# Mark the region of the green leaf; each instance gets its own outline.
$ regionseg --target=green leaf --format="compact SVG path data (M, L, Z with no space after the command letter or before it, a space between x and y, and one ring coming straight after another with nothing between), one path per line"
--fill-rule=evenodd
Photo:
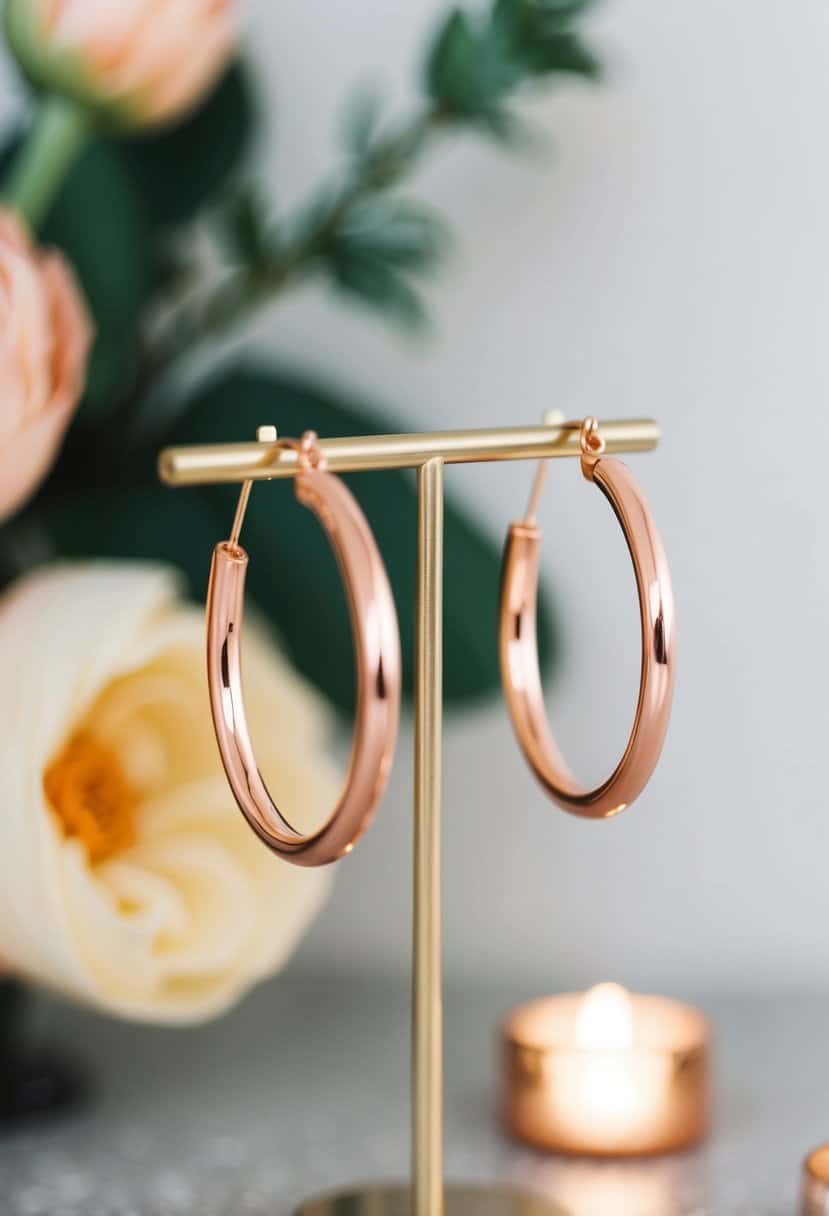
M494 0L489 9L473 20L463 9L455 9L438 32L428 57L426 68L426 90L431 99L445 112L456 117L483 121L495 134L500 134L503 102L523 84L534 78L566 73L595 78L599 72L599 63L570 26L587 5L587 0Z
M577 35L567 32L560 32L530 42L525 49L524 58L530 69L536 76L546 76L554 73L576 75L589 79L597 79L601 71L600 63Z
M246 183L229 198L226 206L222 207L217 218L220 224L221 234L231 254L245 265L255 266L269 251L272 235L269 231L267 202L256 185Z
M544 130L504 107L494 107L481 113L477 120L480 127L490 136L505 148L514 152L535 154L546 150L549 146Z
M426 324L426 312L419 295L403 275L382 260L369 254L361 254L354 251L342 250L330 256L329 262L334 283L341 290L377 311L411 329L422 329Z
M550 27L562 29L571 25L595 4L595 0L494 0L492 7L492 23L498 25L513 25L517 22L531 21L537 23L543 21Z
M170 130L121 142L120 146L151 221L160 226L181 224L190 219L201 208L213 201L239 168L248 152L256 116L251 84L242 62L235 62L202 106L182 123Z
M347 152L356 159L362 159L369 150L377 134L382 108L382 98L375 89L363 88L356 91L346 105L342 121L342 135Z
M279 630L299 668L337 704L349 710L353 699L352 641L342 586L331 550L311 513L296 504L289 483L255 484L242 540L251 557L248 592ZM59 553L74 556L142 557L174 563L185 571L190 589L198 600L203 599L213 545L229 532L239 487L222 486L169 490L151 481L148 468L144 484L131 488L124 470L99 489L63 485L60 499L43 500L37 507ZM197 394L184 418L166 435L166 443L230 442L250 439L259 424L274 423L283 435L298 435L310 427L325 435L380 433L407 429L400 419L384 418L340 399L336 394L264 370L240 369L222 375ZM499 545L465 510L449 497L445 517L445 694L448 704L466 703L493 692L499 685L496 621L500 558ZM405 689L412 694L417 515L415 477L409 472L385 471L346 477L371 525L388 570L400 620ZM551 659L553 636L550 602L542 595L539 607L539 639L544 661Z
M512 88L517 82L519 74L515 64L504 53L504 45L490 37L487 29L476 26L462 10L456 9L449 16L437 36L427 59L426 84L428 95L444 110L459 116L473 116L490 107L493 102Z
M337 229L336 244L339 248L375 258L390 265L412 271L426 271L436 263L448 248L448 231L441 217L431 209L409 200L376 198L349 209L346 219Z
M594 80L600 73L600 64L572 28L573 23L593 0L496 0L492 16L492 37L499 40L507 53L532 76L547 76L557 74L575 74Z
M410 327L422 328L426 321L426 313L418 291L412 281L413 277L428 271L448 244L445 228L434 213L407 200L397 199L390 200L376 197L351 208L332 234L324 257L336 286L374 308Z
M96 323L96 338L90 360L83 411L89 415L102 413L117 400L117 393L130 379L134 371L139 320L150 289L150 264L148 234L144 215L118 153L104 141L97 140L90 144L71 170L42 227L42 242L59 246L76 271Z
M83 559L136 559L175 565L183 568L190 591L199 599L204 595L213 545L228 526L200 495L178 495L173 499L170 491L157 482L148 481L142 484L77 486L72 490L64 484L41 496L30 510L61 557Z

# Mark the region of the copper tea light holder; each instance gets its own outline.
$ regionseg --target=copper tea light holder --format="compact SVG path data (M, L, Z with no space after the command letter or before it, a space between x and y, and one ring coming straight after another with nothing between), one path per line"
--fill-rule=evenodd
M417 471L418 509L415 702L414 709L414 914L412 1062L412 1183L393 1187L361 1186L306 1201L299 1209L303 1216L472 1216L562 1216L560 1207L541 1196L507 1188L445 1185L443 1167L443 1067L441 985L441 852L443 517L445 465L449 464L581 457L581 421L566 422L560 413L549 413L541 426L322 439L317 446L327 468L334 473L410 468ZM256 442L171 448L159 454L159 476L169 486L190 486L296 477L301 467L296 450L279 445L274 427L261 427ZM600 428L608 455L648 451L658 446L659 427L652 419L601 421Z
M502 1026L502 1115L507 1130L517 1138L544 1150L565 1154L615 1158L652 1156L687 1149L702 1141L708 1130L710 1115L710 1028L706 1018L694 1007L665 997L627 994L616 985L600 985L589 993L543 997L514 1009ZM624 999L629 1007L630 1033L620 1039L612 1033L593 1041L579 1034L579 1025L595 997L599 1013L604 989L608 991L612 1013L615 1000Z

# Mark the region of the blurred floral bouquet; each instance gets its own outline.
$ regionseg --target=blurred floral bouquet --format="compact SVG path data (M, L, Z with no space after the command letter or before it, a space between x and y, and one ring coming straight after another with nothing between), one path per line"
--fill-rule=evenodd
M586 0L493 0L478 14L452 10L426 51L421 103L407 119L390 119L372 94L361 92L347 105L341 166L303 205L284 215L264 195L247 156L259 121L252 82L242 61L233 0L7 0L4 16L7 42L30 86L30 120L0 150L0 563L0 664L4 673L0 832L0 959L7 973L50 986L121 1015L178 1022L217 1013L285 959L322 898L327 878L272 859L249 837L222 778L208 718L198 609L213 544L227 529L236 490L222 486L173 495L157 484L154 459L162 444L243 440L268 421L285 433L351 434L401 429L400 422L279 370L229 358L206 378L198 358L273 298L321 277L347 302L375 309L380 318L418 326L425 318L419 283L447 246L440 218L404 190L407 177L435 142L469 130L509 145L526 141L526 127L511 105L519 91L567 73L593 78L598 65L573 29ZM322 697L347 710L353 693L348 622L333 564L313 523L286 501L277 514L264 493L255 499L246 530L248 544L269 559L252 564L248 587L265 622L276 627L289 659L262 630L248 672L275 785L310 821L332 802L335 781L324 757L329 725ZM494 632L498 556L490 539L451 502L447 514L446 695L456 703L484 694L497 684ZM415 503L410 479L390 472L360 481L357 492L381 546L397 598L407 683L411 684ZM549 654L549 612L542 612L541 634Z

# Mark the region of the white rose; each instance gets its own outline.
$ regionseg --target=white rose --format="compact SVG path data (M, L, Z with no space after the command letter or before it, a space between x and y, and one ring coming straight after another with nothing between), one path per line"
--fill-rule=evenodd
M0 671L4 672L0 719L3 759L0 768L0 960L14 972L119 1015L161 1022L184 1022L217 1014L285 962L324 899L332 871L294 867L271 855L245 824L224 778L210 720L205 672L203 612L177 598L177 579L165 569L136 563L53 566L19 581L0 601ZM302 830L320 822L336 800L339 782L323 751L330 722L321 700L263 635L247 624L246 701L263 774Z

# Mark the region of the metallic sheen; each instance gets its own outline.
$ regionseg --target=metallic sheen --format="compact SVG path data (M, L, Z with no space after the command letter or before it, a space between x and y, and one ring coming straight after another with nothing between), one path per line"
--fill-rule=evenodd
M412 1089L412 1149L413 1171L412 1216L439 1216L443 1209L443 1106L441 940L441 815L442 731L443 483L443 462L437 458L424 464L418 471L418 574L416 663L414 847L414 887Z
M580 456L580 422L542 426L501 428L397 435L380 435L319 439L317 448L329 471L336 473L414 467L439 457L445 464ZM167 448L159 454L158 469L162 482L175 486L237 482L295 476L300 466L301 455L291 447L249 442L244 443ZM600 422L607 453L649 451L656 447L660 434L658 424L649 418Z
M414 1049L413 1126L415 1143L413 1167L415 1203L424 1216L440 1216L443 1199L442 1160L442 1076L439 871L441 662L442 465L452 463L569 457L581 455L581 426L548 414L542 426L324 439L315 444L318 460L332 472L401 468L424 469L419 483L418 700L416 707L417 754L416 771L416 872L414 890L416 953L414 975L413 1045ZM286 445L264 433L258 443L210 445L166 449L159 455L159 477L170 486L227 483L304 476L301 445ZM651 451L659 441L659 426L651 419L602 422L601 431L608 452ZM383 1216L386 1204L403 1203L408 1216L408 1191L396 1190L397 1200L378 1188L321 1201L340 1211L362 1212L367 1204ZM499 1213L526 1212L530 1216L551 1216L556 1209L545 1201L521 1198L517 1207L511 1193L503 1200L493 1197ZM446 1194L449 1212L471 1205L487 1214L490 1191L459 1192L450 1187ZM234 574L231 583L244 577L244 570ZM244 501L240 501L239 520L244 512Z
M241 646L247 554L234 539L217 544L213 554L207 602L207 659L211 710L219 749L229 784L248 823L267 846L297 866L327 865L349 852L369 824L388 777L396 740L400 708L401 666L399 636L392 592L376 544L363 514L345 484L318 465L305 464L295 477L296 498L314 512L333 546L345 584L356 651L357 687L356 720L350 761L342 795L327 822L318 830L305 836L295 829L276 806L258 769L246 718L242 689ZM250 486L244 486L232 536L237 537Z
M563 809L587 818L606 818L622 811L635 800L650 778L662 748L670 714L675 676L675 632L673 595L668 565L662 542L647 503L628 468L622 462L582 454L582 466L586 477L597 485L609 501L622 527L632 558L639 598L642 641L640 690L633 728L623 755L613 773L598 787L586 790L570 772L548 729L540 676L536 632L536 613L541 533L533 517L537 489L532 495L528 520L510 525L503 559L499 619L499 646L503 688L516 736L529 765L552 800Z

